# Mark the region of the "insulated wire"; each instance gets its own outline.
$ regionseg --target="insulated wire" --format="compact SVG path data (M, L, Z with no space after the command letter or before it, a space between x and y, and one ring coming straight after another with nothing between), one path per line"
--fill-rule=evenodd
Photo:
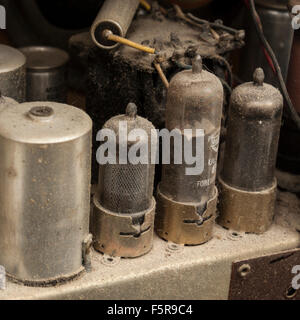
M286 104L288 108L291 117L299 129L300 129L300 118L297 112L294 107L287 90L282 74L281 69L278 62L275 54L270 45L265 37L262 26L261 21L257 12L255 6L254 0L249 0L250 9L251 13L256 29L259 38L268 54L269 55L274 67L276 71L276 75L278 79L281 90L282 93L286 101Z

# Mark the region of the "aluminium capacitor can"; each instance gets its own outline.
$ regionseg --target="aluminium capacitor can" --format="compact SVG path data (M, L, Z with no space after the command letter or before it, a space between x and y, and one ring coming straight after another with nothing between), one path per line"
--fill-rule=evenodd
M25 102L26 96L26 70L25 66L26 60L25 56L18 50L12 47L0 44L0 89L3 96L9 97L15 100L20 103Z
M232 93L228 119L226 142L223 167L219 178L220 194L219 206L220 214L218 221L223 227L240 232L262 233L269 229L272 223L275 207L277 184L275 176L275 167L283 106L283 99L281 93L271 85L264 83L264 71L259 68L254 71L253 82L245 83L237 87Z
M93 225L94 245L96 250L111 256L130 258L138 257L150 251L152 247L156 201L153 196L153 191L155 167L151 160L151 154L155 159L155 154L157 146L156 132L154 127L151 122L137 115L137 108L135 104L131 103L127 105L126 114L120 115L112 118L105 123L103 130L110 130L116 138L116 158L114 163L101 163L101 159L97 158L100 163L98 187L94 199ZM129 140L130 134L138 130L143 130L144 135L139 136L139 150L145 150L144 158L134 162L130 157L130 150L135 147L136 143ZM154 132L154 139L151 138ZM123 156L121 153L123 149Z
M11 280L31 286L43 286L54 285L78 277L89 265L89 251L91 243L91 237L89 233L91 146L92 121L86 113L72 106L50 102L35 102L8 106L1 112L0 123L0 173L1 177L0 186L0 265L4 266L8 276Z
M207 242L212 238L213 227L215 223L218 192L215 186L218 153L224 92L220 80L213 74L203 69L201 56L194 58L192 70L181 71L172 78L168 91L166 113L166 129L170 132L177 130L180 135L180 141L192 141L192 152L198 160L202 159L202 163L198 173L188 173L186 169L192 169L196 164L189 163L186 159L188 149L184 144L182 148L183 152L181 163L175 162L174 150L180 146L175 144L175 138L171 150L170 164L163 164L162 173L162 180L158 187L157 196L158 201L156 223L156 232L161 238L178 244L197 245ZM190 138L187 130L192 130ZM199 150L197 151L198 145L199 141Z
M53 47L43 46L31 46L20 48L21 52L25 55L27 60L26 65L26 77L27 81L26 88L26 101L52 101L61 103L65 103L67 99L67 66L69 59L68 53L61 49Z

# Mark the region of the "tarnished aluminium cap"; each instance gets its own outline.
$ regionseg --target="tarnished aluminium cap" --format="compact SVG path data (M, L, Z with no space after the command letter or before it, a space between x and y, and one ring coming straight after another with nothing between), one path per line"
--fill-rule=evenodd
M78 138L84 135L90 131L92 126L92 121L88 115L83 111L77 108L68 105L51 102L30 102L11 106L2 111L0 119L0 136L10 140L16 141L21 143L42 144L50 144L67 142Z
M231 98L231 111L241 115L242 116L247 117L248 120L265 120L280 117L282 112L283 98L279 90L271 85L264 83L264 72L262 68L257 68L253 75L253 81L245 83L241 85L234 89Z
M25 65L26 59L24 55L18 50L12 47L0 44L0 73L4 73L13 71Z
M58 48L43 46L31 46L27 47L20 48L20 51L25 55L27 59L26 66L27 69L33 71L46 71L59 68L65 66L69 60L69 56L67 52Z

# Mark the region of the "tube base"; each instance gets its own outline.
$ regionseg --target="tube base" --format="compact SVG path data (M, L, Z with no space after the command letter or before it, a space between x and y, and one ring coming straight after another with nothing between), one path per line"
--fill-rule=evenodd
M133 214L122 214L114 213L101 206L96 196L94 198L93 228L94 242L94 248L98 251L105 254L116 257L133 258L141 256L147 253L151 250L153 242L153 237L154 223L156 203L154 197L152 200L152 206L146 211Z
M263 233L268 230L272 223L275 211L277 181L275 179L273 186L270 188L262 191L254 192L249 192L237 189L228 185L219 177L219 190L220 194L219 207L220 215L217 220L218 224L224 227L235 231L259 234Z
M158 236L165 240L173 242L173 243L189 245L200 245L210 240L213 235L213 227L215 223L216 213L216 209L218 194L217 188L215 188L215 193L213 198L208 201L206 210L201 218L197 212L197 206L194 204L176 202L162 194L158 186L158 203L156 223L155 229Z

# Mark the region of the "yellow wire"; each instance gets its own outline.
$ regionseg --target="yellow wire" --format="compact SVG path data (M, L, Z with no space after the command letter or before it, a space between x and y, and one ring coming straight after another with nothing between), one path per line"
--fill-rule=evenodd
M151 9L151 5L145 0L140 0L140 4L148 11L152 10Z
M169 87L169 83L162 69L160 64L158 62L154 62L154 66L158 73L164 85L168 90Z
M116 35L115 35L111 33L109 34L107 34L106 37L108 40L117 42L131 47L148 53L153 54L155 53L155 50L156 49L145 46L139 44L132 41Z

